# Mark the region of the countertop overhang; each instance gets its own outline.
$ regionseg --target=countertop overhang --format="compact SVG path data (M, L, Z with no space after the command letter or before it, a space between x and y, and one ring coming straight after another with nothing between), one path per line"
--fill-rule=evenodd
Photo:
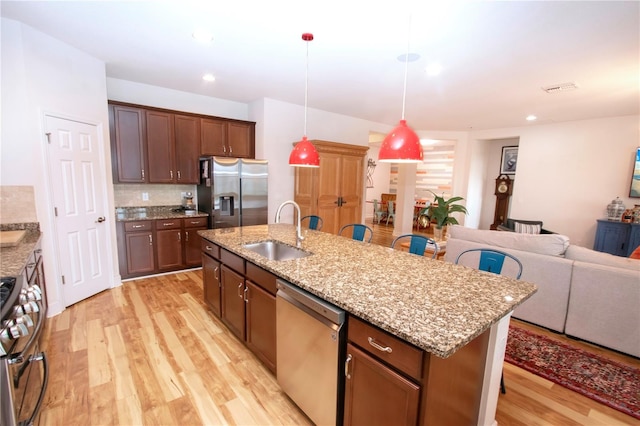
M290 282L344 309L350 314L369 322L426 351L442 358L447 358L493 325L536 292L538 288L533 284L442 261L414 255L373 244L365 243L323 232L303 230L304 239L300 248L313 254L305 258L283 261L271 261L250 250L243 248L245 244L274 239L296 247L295 229L294 225L274 224L200 231L199 235Z

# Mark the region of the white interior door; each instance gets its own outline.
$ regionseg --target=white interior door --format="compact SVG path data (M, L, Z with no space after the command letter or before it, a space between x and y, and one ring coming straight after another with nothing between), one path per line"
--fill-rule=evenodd
M50 181L55 214L55 237L58 250L55 255L62 274L64 305L69 306L110 287L108 235L109 229L106 220L111 217L106 211L106 176L103 165L103 149L97 126L76 121L50 116L45 116L45 127L48 138L48 158L51 172Z

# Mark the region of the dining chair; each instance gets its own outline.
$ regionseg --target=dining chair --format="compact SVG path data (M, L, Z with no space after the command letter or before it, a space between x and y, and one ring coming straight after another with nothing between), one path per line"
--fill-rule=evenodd
M382 219L382 218L385 214L384 210L382 210L381 205L376 198L373 200L374 214L374 222L380 223Z
M301 221L304 225L308 220L308 224L307 228L309 229L316 230L320 231L322 229L323 221L321 217L316 215L308 215L301 218Z
M386 223L388 226L389 219L393 219L394 225L395 223L395 219L394 202L392 201L388 201L387 204L387 216Z
M373 230L366 225L362 224L347 224L342 227L337 235L342 235L344 231L351 229L351 239L357 240L369 243L372 239L373 235Z
M415 254L423 257L427 247L434 249L433 250L432 259L436 259L439 248L435 240L421 235L413 234L405 234L399 236L392 241L391 248L395 248L396 244L401 244L407 240L409 240L408 246L409 250L409 253Z
M501 275L511 276L516 279L520 279L523 270L522 263L514 256L508 253L497 250L484 248L477 248L475 249L469 249L462 252L458 255L454 263L468 266L477 265L476 268L480 270ZM506 394L506 388L504 382L504 377L502 374L501 381L501 393ZM505 261L509 261L509 265L505 267ZM506 269L507 273L503 273Z

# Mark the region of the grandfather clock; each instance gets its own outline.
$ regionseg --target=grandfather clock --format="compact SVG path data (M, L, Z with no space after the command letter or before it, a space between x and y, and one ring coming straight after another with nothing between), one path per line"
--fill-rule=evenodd
M497 229L498 225L503 224L506 220L509 204L509 199L512 194L513 180L507 175L500 175L496 180L495 188L496 204L493 224L490 227L491 231Z

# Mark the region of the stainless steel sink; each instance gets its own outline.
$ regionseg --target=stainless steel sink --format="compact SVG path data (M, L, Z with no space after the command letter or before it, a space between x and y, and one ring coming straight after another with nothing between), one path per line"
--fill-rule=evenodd
M279 261L283 261L303 258L312 254L297 248L275 240L265 241L243 245L243 248L253 251L270 260Z

